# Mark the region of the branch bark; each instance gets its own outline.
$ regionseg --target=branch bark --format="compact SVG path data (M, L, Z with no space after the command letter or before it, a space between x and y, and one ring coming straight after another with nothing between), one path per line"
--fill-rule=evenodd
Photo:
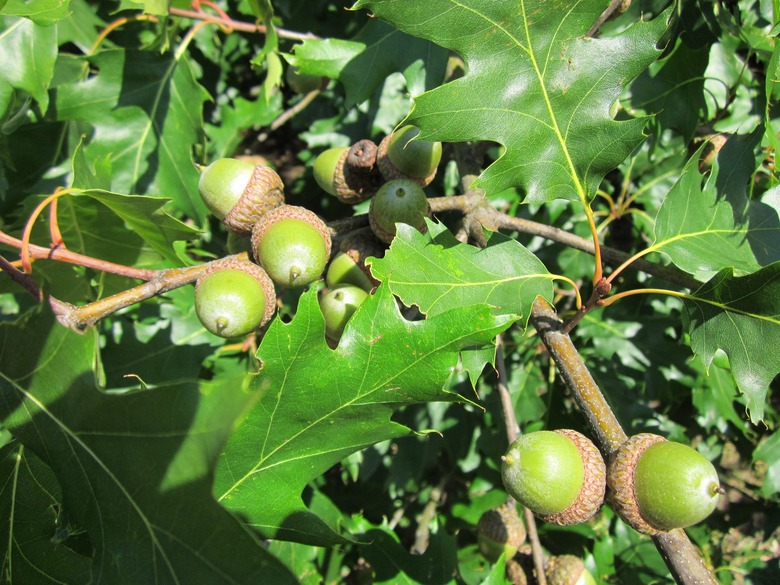
M557 316L553 308L543 298L537 298L531 314L530 320L556 364L557 368L592 430L600 448L608 460L627 438L626 434L589 371L568 334L561 332L563 323ZM683 530L676 530L652 537L655 544L676 582L681 585L718 585L713 574L705 565L697 549Z

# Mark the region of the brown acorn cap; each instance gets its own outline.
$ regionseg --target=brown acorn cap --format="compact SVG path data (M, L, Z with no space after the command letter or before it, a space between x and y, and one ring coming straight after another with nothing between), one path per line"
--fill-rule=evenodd
M655 443L666 441L664 437L650 433L641 433L631 437L621 445L610 463L607 475L607 481L609 488L608 498L611 506L621 519L640 533L651 535L656 535L662 532L649 524L640 513L634 489L634 475L637 462L644 451Z
M381 184L382 178L376 167L376 159L377 147L371 140L365 139L354 144L342 154L337 163L333 178L333 186L337 197L340 201L351 204L359 203L368 199L374 194Z
M518 514L515 503L505 503L482 514L478 522L477 527L478 532L496 542L502 544L507 544L518 549L525 542L526 536L526 530L524 525Z
M579 558L573 555L561 555L550 558L545 567L545 575L548 585L576 585L582 574L585 569L584 562Z
M284 203L283 182L277 173L268 166L256 165L252 175L240 198L224 218L224 224L228 230L240 235L246 235L250 234L255 223L266 213Z
M373 233L370 228L363 228L352 232L343 239L340 244L340 251L344 253L352 259L355 263L365 274L374 286L379 286L380 282L374 278L366 264L366 258L371 257L382 258L386 250L386 245L381 242Z
M390 159L387 152L389 143L392 137L392 134L385 137L380 143L378 148L376 160L377 166L383 178L387 181L398 179L406 179L415 182L423 188L432 182L435 177L437 171L437 167L426 177L422 178L412 177L405 174L396 168Z
M313 212L301 206L282 205L269 211L261 217L252 230L252 251L257 250L260 241L271 226L280 221L285 220L297 220L307 223L316 229L322 236L326 246L326 253L328 257L331 255L332 247L332 241L330 231L326 224Z
M521 564L513 559L508 559L505 566L505 572L507 580L514 585L527 585L528 582L526 574Z
M582 459L584 472L583 485L578 495L570 506L561 512L549 515L540 515L539 517L547 522L558 525L569 525L583 522L594 516L599 510L604 502L606 487L606 466L600 452L590 440L579 432L569 429L559 429L554 431L568 438L576 445Z
M206 278L215 272L222 270L241 270L253 276L260 284L264 292L266 299L266 308L260 326L266 324L273 316L276 310L276 296L273 282L264 269L252 261L233 256L229 256L210 263L198 278L195 285L196 289Z

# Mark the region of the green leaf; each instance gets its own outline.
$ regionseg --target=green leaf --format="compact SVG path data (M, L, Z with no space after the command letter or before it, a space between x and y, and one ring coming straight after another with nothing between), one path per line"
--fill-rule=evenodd
M170 0L121 0L119 10L134 9L140 9L142 8L145 13L159 15L167 15L169 6Z
M294 53L288 60L304 74L321 76L337 79L345 86L347 107L367 100L392 72L403 72L411 94L418 94L426 89L435 87L442 82L446 66L448 53L439 47L421 39L409 36L383 22L372 19L351 40L329 39L307 39L294 47ZM421 63L424 68L424 76L419 75L417 68Z
M388 287L382 286L366 300L350 320L337 348L332 351L325 342L324 323L314 290L302 295L295 318L289 325L275 319L257 352L264 365L255 386L265 392L263 399L248 414L242 426L237 429L226 446L217 471L215 492L220 502L266 536L316 544L333 544L344 539L305 508L300 495L308 482L351 453L383 440L409 435L412 430L391 420L392 412L402 405L433 401L455 401L461 397L441 389L457 362L458 352L463 347L484 345L510 324L512 319L492 316L485 305L459 308L422 321L409 322L402 318Z
M770 382L780 371L780 352L773 350L780 347L780 261L751 274L740 277L735 276L732 268L725 268L694 293L683 297L693 351L701 356L708 369L718 349L722 349L728 356L732 371L740 389L746 396L751 420L755 423L763 418L765 400Z
M92 582L255 584L259 582L293 583L292 577L235 518L218 506L211 495L212 471L220 450L242 410L259 395L246 390L241 378L226 376L215 382L186 382L123 395L111 395L97 390L94 380L98 348L96 332L80 336L56 324L49 311L42 311L19 324L0 326L0 418L4 427L50 466L62 487L63 507L74 527L86 529L93 547Z
M151 247L164 258L175 265L179 266L184 264L183 259L179 257L174 249L173 243L182 240L193 240L198 235L199 231L183 223L164 212L162 208L171 200L164 198L127 195L98 190L86 190L74 194L74 197L89 197L104 205L125 222L125 234L128 228L143 239L143 241Z
M376 278L389 284L392 291L407 305L417 305L424 314L435 315L457 307L485 303L494 308L496 314L522 315L526 324L535 298L540 294L548 300L552 299L554 277L539 259L518 242L497 232L488 232L487 248L481 249L461 243L442 225L429 222L429 231L425 236L412 227L401 224L388 252L383 258L370 260L372 273Z
M675 129L681 133L686 141L691 139L706 109L706 103L704 99L704 73L708 64L709 49L690 49L683 41L678 41L678 45L668 58L653 64L631 84L630 113L635 116L639 114L655 114L662 127Z
M622 162L643 139L644 120L612 121L608 110L621 93L621 87L640 73L660 55L655 45L666 27L666 18L660 17L649 23L638 23L614 38L592 39L582 37L604 8L603 0L557 1L554 5L542 0L522 0L518 3L470 0L454 3L450 0L358 0L356 8L365 8L410 34L426 38L460 54L467 63L467 75L418 97L408 121L422 128L421 138L455 142L490 139L506 146L506 152L481 175L477 185L492 194L514 186L524 189L527 202L542 202L560 198L585 202L594 196L603 176Z
M761 487L761 494L766 498L771 498L780 491L780 432L776 431L754 451L753 458L753 463L762 462L767 468L766 479Z
M95 131L90 143L85 148L87 158L92 161L110 154L113 173L111 190L120 193L132 193L170 197L179 210L200 221L206 217L206 209L197 191L198 175L192 156L192 149L201 141L202 103L207 97L204 90L195 80L187 59L183 57L177 62L172 56L116 49L104 51L85 59L98 70L98 74L78 83L59 86L56 105L58 120L78 120L91 124Z
M751 171L741 173L733 158L718 157L706 182L702 184L703 176L698 169L699 157L704 146L688 162L679 180L669 192L658 213L655 226L655 242L644 252L659 251L669 256L674 264L701 279L708 279L725 267L733 267L737 274L753 273L764 265L780 259L780 225L777 220L778 211L766 203L752 202L754 208L761 207L762 213L751 218L745 215L746 198L745 193L746 183ZM760 140L762 129L753 134Z
M0 85L7 84L13 88L26 92L37 101L43 113L47 110L49 102L48 88L53 76L55 62L57 55L57 30L53 27L47 27L39 25L26 18L6 17L0 16L0 64ZM0 112L1 116L5 107Z
M3 552L2 571L4 583L38 583L45 584L89 582L91 562L89 540L68 525L67 517L62 508L62 496L58 482L52 470L28 449L14 442L0 449L0 477L5 478L0 485L0 548Z
M455 584L459 582L456 578L458 564L457 553L458 549L455 537L448 535L438 522L432 522L430 538L427 548L423 554L410 554L400 543L397 535L386 526L371 528L360 534L360 541L368 544L360 545L360 551L373 570L376 585L415 584L421 583L440 585Z
M69 8L70 0L8 0L4 7L0 6L2 14L9 15L26 17L35 23L42 26L49 26L67 17L70 13ZM9 62L4 61L4 66Z

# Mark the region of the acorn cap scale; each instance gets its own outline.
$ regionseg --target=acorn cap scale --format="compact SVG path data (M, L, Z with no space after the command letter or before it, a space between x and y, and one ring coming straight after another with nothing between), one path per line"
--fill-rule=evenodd
M634 489L634 475L636 467L636 463L643 452L650 446L666 439L658 435L647 433L641 433L631 437L625 442L621 446L611 462L608 470L609 502L614 511L628 524L638 532L650 535L658 534L662 532L650 525L643 517L639 510Z
M278 174L271 167L256 165L242 194L237 202L224 218L224 224L230 231L240 235L247 235L251 233L253 227L262 216L284 203L284 185Z
M593 577L585 567L584 562L579 558L573 555L560 555L558 556L553 556L548 562L545 568L545 575L548 585L595 585L595 581Z
M557 429L556 432L570 439L576 446L582 459L584 472L582 488L573 503L565 510L559 513L539 516L544 520L555 525L569 525L584 522L596 514L603 504L606 491L606 466L600 452L590 440L582 434L570 429Z
M478 536L478 544L480 551L486 559L495 562L503 553L508 560L515 554L520 546L526 541L526 530L517 512L516 505L512 504L504 504L494 509L489 510L482 514L477 524Z

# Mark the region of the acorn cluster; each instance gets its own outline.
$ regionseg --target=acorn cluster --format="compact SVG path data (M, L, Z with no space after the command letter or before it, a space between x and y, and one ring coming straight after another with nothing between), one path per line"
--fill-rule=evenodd
M276 307L276 286L287 289L305 287L321 278L327 269L326 288L320 296L320 305L325 317L327 339L337 344L349 319L376 284L366 266L365 259L370 256L380 256L394 236L396 222L408 223L423 232L426 228L425 219L431 213L422 187L432 180L441 157L441 144L414 139L420 131L407 125L383 140L379 147L365 139L349 148L328 149L314 163L314 179L327 192L346 202L355 203L373 196L370 215L371 233L356 232L342 241L338 252L331 260L333 244L329 228L316 214L303 207L286 204L282 179L270 166L232 158L219 159L202 169L198 187L203 201L214 216L221 220L229 233L228 250L232 253L247 251L251 260L225 259L212 263L196 282L195 308L200 321L209 332L225 338L245 336L257 330L272 318Z
M345 203L354 204L370 199L369 219L372 231L383 242L389 244L395 235L396 223L404 223L412 226L424 233L427 229L425 218L430 216L430 208L423 189L434 179L441 156L442 148L441 143L418 139L419 129L413 126L404 126L383 139L378 146L369 140L362 140L349 147L337 147L326 150L317 157L314 164L314 178L324 190Z
M616 513L628 524L640 532L651 535L693 525L703 520L712 513L722 492L715 468L704 456L690 446L668 441L661 436L646 433L633 436L618 449L607 466L597 448L587 437L573 430L531 432L522 436L512 443L502 459L502 481L509 495L540 518L553 524L566 525L583 522L593 517L607 499Z

